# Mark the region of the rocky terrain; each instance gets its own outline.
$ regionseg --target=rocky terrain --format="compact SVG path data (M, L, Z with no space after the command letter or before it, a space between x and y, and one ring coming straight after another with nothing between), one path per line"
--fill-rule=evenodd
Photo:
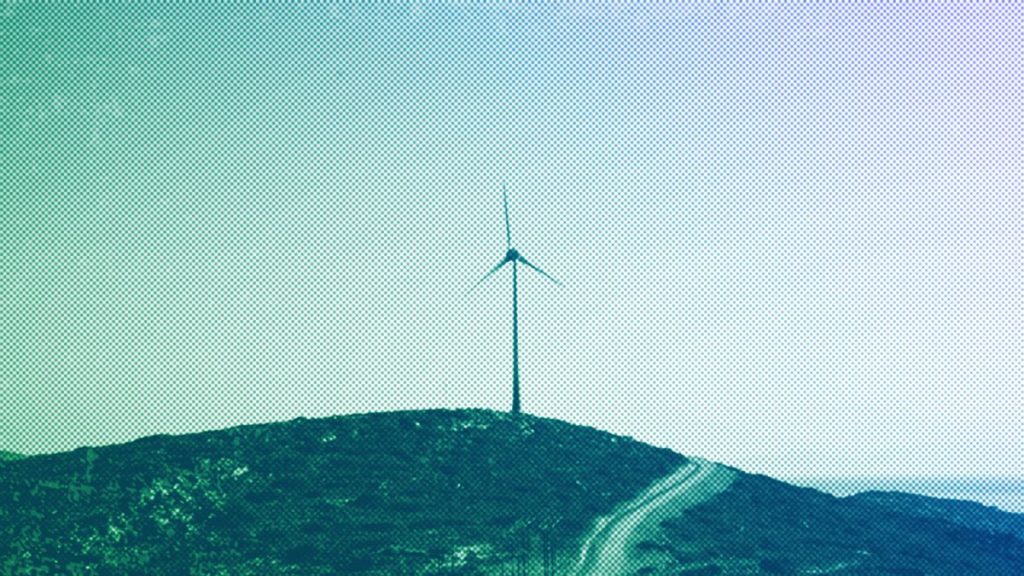
M182 436L154 436L126 444L4 461L0 466L0 574L232 574L569 574L590 526L657 480L687 463L685 456L600 431L548 419L478 410L434 410L358 415L247 426ZM1024 544L1019 531L1020 516L968 504L880 495L841 498L740 472L729 487L713 498L661 521L658 530L635 546L649 561L641 574L1024 575Z
M577 538L592 520L686 462L685 457L626 438L553 420L484 411L430 411L372 414L241 427L192 435L148 437L128 444L78 450L5 463L0 471L0 574L347 574L514 573L540 573L571 562Z

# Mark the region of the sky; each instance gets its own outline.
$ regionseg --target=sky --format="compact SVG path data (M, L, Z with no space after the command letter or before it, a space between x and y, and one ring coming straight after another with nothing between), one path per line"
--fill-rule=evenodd
M599 428L771 476L1023 476L1024 294L1024 13L1018 2L805 3L662 0L437 0L326 2L5 1L0 12L0 449L33 454L253 423L374 411L466 407L508 410L511 402L511 270L505 269L466 293L505 254L502 184L508 189L513 245L563 285L519 269L520 355L524 412Z

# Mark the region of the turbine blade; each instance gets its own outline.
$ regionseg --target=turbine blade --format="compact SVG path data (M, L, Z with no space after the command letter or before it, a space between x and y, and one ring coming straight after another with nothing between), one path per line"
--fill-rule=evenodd
M468 294L474 290L489 277L497 271L509 261L505 257L502 260L474 284L470 289L465 292Z
M511 248L511 244L510 229L508 207L507 193L506 188L503 181L502 186L504 205L504 210L506 230L507 249Z
M553 282L557 285L561 285L561 283L553 277L542 270L528 261L520 254L518 260L524 264L538 272Z

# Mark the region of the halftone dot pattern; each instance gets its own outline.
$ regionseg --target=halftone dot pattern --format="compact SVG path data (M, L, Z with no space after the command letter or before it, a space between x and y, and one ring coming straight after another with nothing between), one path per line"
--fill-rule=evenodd
M505 252L500 186L508 187L513 245L562 286L519 266L519 357L523 411L637 437L645 442L841 495L877 489L917 492L1024 511L1024 454L1018 446L1024 361L1024 234L1022 10L1011 2L979 5L730 1L553 0L549 2L415 0L293 3L7 2L0 9L0 451L35 454L306 416L468 406L507 411L511 398L510 270L501 270L468 296L464 292Z

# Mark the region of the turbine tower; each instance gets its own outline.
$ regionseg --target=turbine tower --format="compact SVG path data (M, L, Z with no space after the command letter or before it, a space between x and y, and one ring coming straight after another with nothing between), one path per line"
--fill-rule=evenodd
M512 414L521 412L520 396L518 338L517 264L521 263L539 273L557 285L561 285L557 280L524 258L511 244L507 193L504 183L502 186L506 234L506 252L502 260L481 278L470 290L474 289L490 276L508 263L512 262L512 312L513 354L513 366L512 383L513 387L512 408Z

